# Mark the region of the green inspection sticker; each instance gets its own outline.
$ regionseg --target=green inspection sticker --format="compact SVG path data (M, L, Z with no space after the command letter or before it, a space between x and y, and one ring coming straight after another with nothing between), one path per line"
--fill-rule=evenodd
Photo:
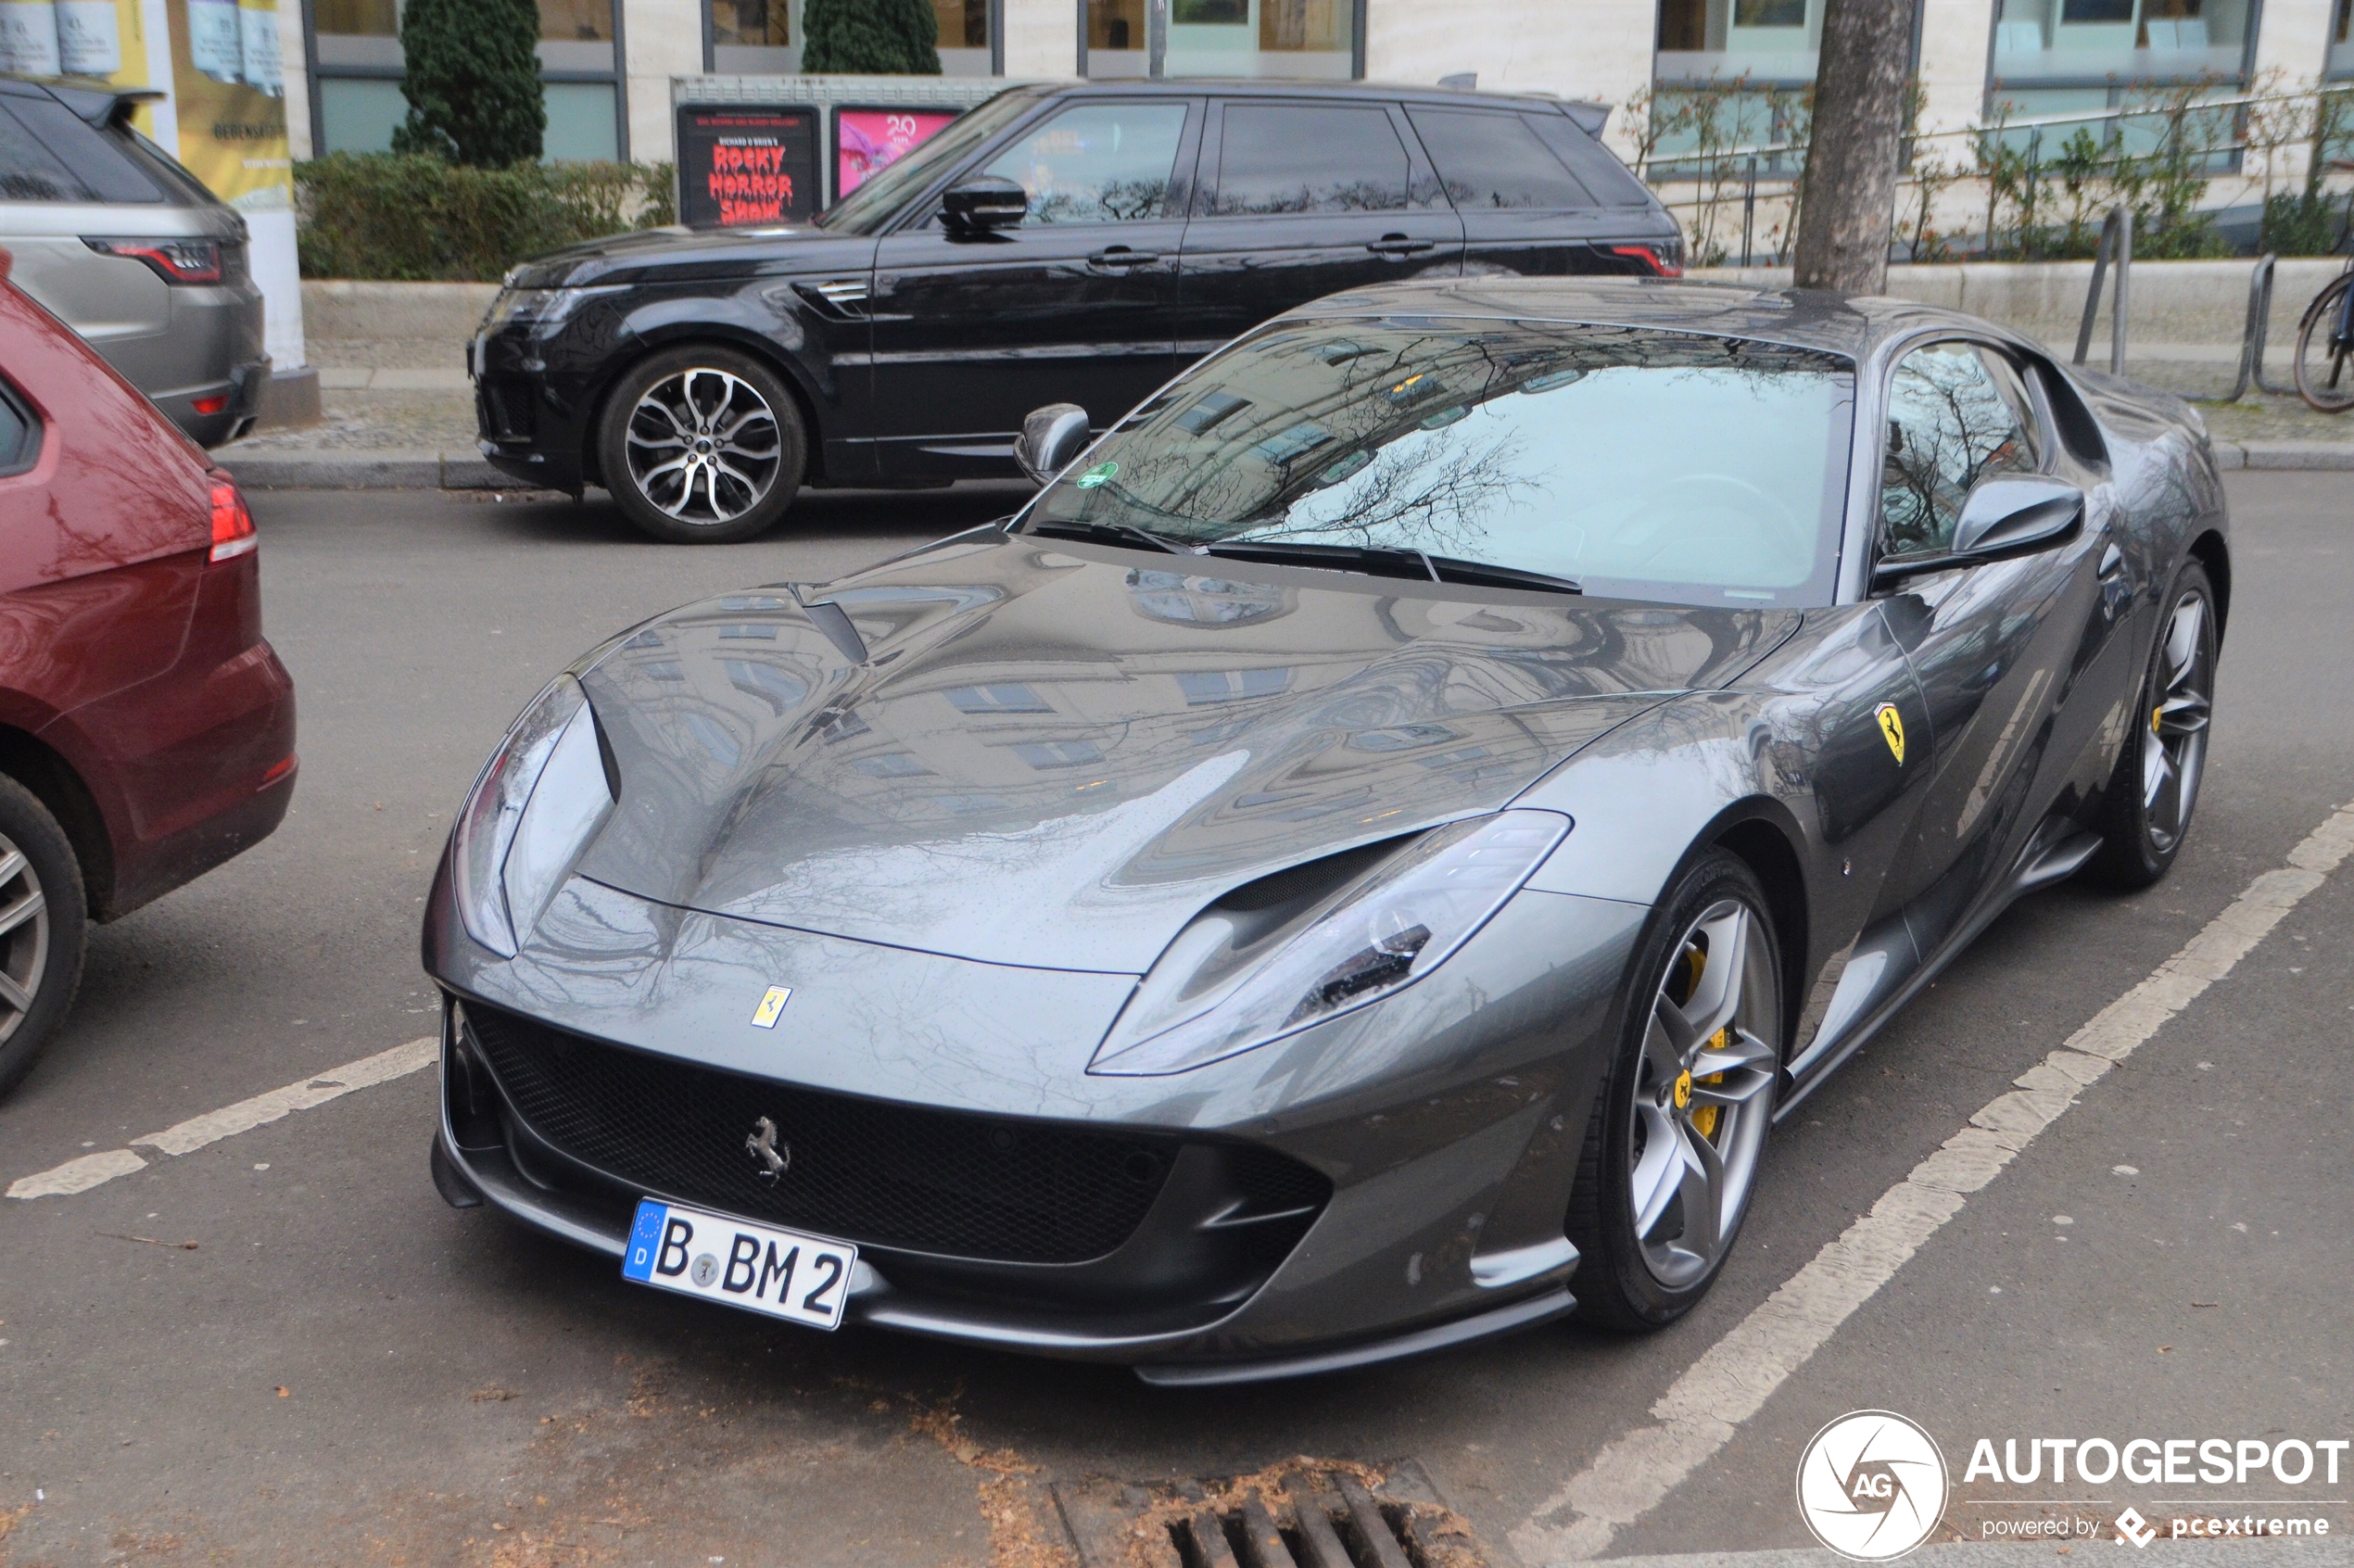
M1092 488L1099 487L1110 480L1119 471L1119 462L1107 461L1092 468L1078 477L1075 483L1078 488Z

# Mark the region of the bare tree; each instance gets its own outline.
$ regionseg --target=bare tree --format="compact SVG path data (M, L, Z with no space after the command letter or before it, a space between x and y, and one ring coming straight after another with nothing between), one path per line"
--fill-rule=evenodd
M1826 0L1811 141L1793 259L1796 286L1877 294L1883 289L1892 233L1914 13L1912 0Z

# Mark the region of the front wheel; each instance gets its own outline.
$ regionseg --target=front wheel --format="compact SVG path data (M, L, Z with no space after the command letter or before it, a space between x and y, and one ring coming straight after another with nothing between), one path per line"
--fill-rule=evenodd
M1783 1048L1779 953L1763 887L1744 861L1719 850L1704 856L1675 883L1634 967L1627 1021L1591 1114L1565 1230L1584 1257L1574 1283L1580 1321L1622 1331L1651 1330L1674 1321L1699 1302L1728 1258L1745 1215L1769 1126Z
M2104 842L2088 869L2113 886L2128 890L2148 887L2167 874L2187 833L2202 779L2212 706L2218 646L2212 588L2206 571L2194 562L2183 568L2173 588L2120 757L2107 789L2098 830Z
M669 543L728 543L751 539L773 526L792 503L805 472L806 438L795 403L777 373L746 354L717 347L691 346L655 354L628 370L614 386L600 423L599 458L601 475L619 506L642 531Z

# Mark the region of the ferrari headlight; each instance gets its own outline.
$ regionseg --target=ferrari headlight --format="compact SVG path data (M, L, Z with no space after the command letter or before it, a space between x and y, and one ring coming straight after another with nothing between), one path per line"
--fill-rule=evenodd
M1512 810L1441 827L1302 910L1286 909L1279 901L1249 900L1212 906L1188 925L1141 981L1095 1056L1090 1072L1129 1075L1171 1074L1216 1061L1366 1005L1429 975L1484 925L1548 856L1571 828L1570 818L1549 811Z
M614 800L593 715L580 684L568 674L549 684L517 718L474 787L454 828L451 860L455 893L466 929L482 945L510 958L518 952L517 932L529 930L578 855L610 812Z

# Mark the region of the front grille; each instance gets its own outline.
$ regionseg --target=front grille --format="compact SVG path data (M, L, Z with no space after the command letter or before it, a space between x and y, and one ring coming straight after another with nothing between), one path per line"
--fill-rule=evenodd
M1159 1191L1179 1146L1174 1139L1087 1130L873 1102L695 1066L614 1046L471 1002L464 1008L470 1032L519 1115L539 1137L574 1158L642 1189L864 1244L1003 1262L1077 1263L1109 1254L1136 1229ZM791 1162L776 1182L764 1182L745 1143L763 1116L774 1122ZM1308 1201L1322 1204L1323 1180L1276 1156L1252 1185L1289 1180Z

